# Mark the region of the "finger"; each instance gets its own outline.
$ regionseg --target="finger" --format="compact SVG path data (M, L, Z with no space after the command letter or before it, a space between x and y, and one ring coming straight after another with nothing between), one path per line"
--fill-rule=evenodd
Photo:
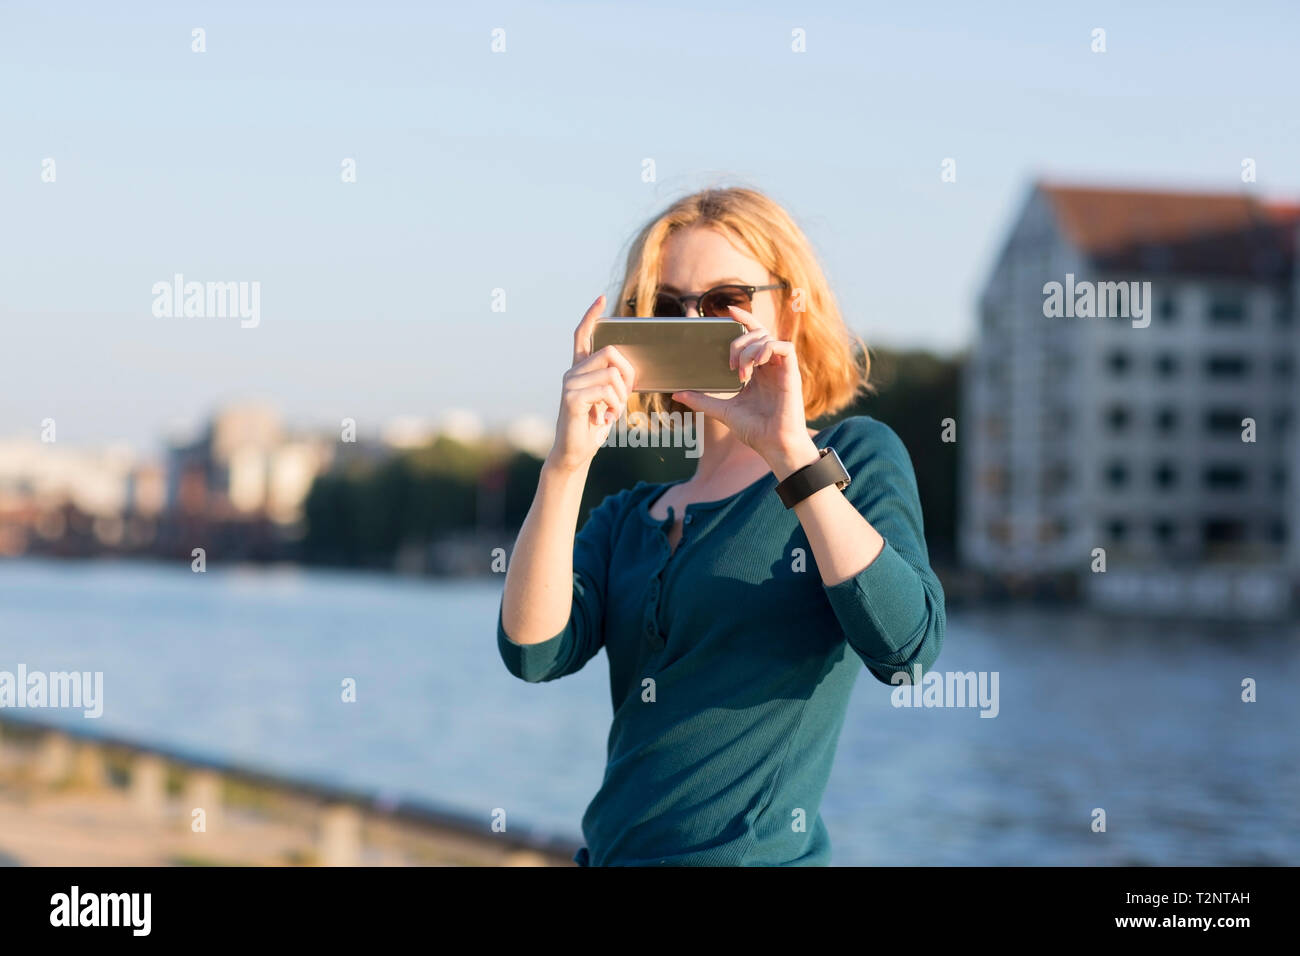
M761 352L754 356L749 370L752 374L753 368L767 364L784 364L785 359L793 359L795 355L794 344L790 342L771 338L762 343L764 347ZM779 363L773 363L772 360L779 356L784 361Z
M693 410L702 413L725 423L725 416L730 400L719 399L705 393L694 391L673 392L671 398Z
M620 403L626 403L628 392L621 370L616 367L608 367L583 373L573 374L568 378L567 387L571 390L579 390L596 385L612 385L619 395Z
M770 347L775 341L768 334L753 342L738 354L737 362L742 381L746 381L756 365L764 364L759 359L765 355Z
M758 364L768 364L783 369L793 369L796 376L798 375L798 368L795 356L795 348L792 342L780 340L772 340L770 352Z
M591 351L591 332L595 323L599 318L605 302L605 295L601 294L590 306L575 330L574 335L573 364L575 364L589 356Z
M763 334L762 336L752 341L739 352L738 361L743 365L753 364L756 358L763 353L766 348L774 344L776 340L769 335Z
M627 388L629 395L636 386L636 370L628 360L626 356L612 345L608 345L600 351L609 351L609 360L614 363L623 374L623 381L627 383Z
M601 356L613 367L619 370L629 393L633 390L636 374L634 368L628 359L614 346L605 346L594 355Z
M586 408L590 411L596 410L596 406L602 403L615 412L615 419L621 412L621 404L617 393L612 385L596 385L568 393L571 398L573 408L578 409Z
M767 334L765 330L755 330L743 334L739 336L730 343L729 360L730 368L736 369L739 352L748 346L753 342L761 338Z
M573 413L579 412L599 402L606 402L612 406L618 405L618 396L613 386L609 384L597 384L586 386L581 388L567 389L562 393L562 403Z
M578 361L567 371L570 376L603 368L608 366L607 356L601 354L604 350L593 353Z
M634 372L630 363L614 346L605 346L577 362L567 372L568 377L595 370L611 367L617 367L624 372L626 378L628 372Z
M750 331L763 330L763 326L755 319L751 313L737 306L728 306L733 317Z

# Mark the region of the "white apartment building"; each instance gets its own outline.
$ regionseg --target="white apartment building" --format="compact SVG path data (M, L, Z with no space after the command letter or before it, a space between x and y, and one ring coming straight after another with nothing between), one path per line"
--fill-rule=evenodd
M1107 571L1150 569L1191 574L1210 566L1300 569L1300 444L1297 440L1298 229L1300 206L1264 202L1247 193L1222 195L1075 187L1038 183L1024 204L980 294L978 330L963 386L959 544L966 563L995 573L1089 572L1094 548L1106 549ZM1149 282L1152 302L1139 301L1149 325L1128 305L1125 317L1048 317L1045 306L1052 282L1076 289L1108 282ZM1254 442L1243 441L1244 419L1254 420ZM1165 599L1178 601L1177 587L1165 587ZM1140 587L1129 598L1144 600Z

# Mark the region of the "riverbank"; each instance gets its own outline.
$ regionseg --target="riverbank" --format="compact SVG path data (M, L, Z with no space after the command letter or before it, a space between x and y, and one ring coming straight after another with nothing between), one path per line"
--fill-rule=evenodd
M76 735L42 725L0 718L0 865L53 866L181 866L192 865L297 866L571 866L574 847L526 835L493 832L489 826L416 806L378 802L372 797L213 764L113 739Z

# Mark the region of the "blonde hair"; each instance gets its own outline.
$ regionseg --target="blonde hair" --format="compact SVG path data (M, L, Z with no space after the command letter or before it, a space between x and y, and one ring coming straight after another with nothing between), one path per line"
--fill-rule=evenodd
M660 278L665 240L678 230L699 226L715 229L748 253L786 286L771 293L777 297L778 336L794 343L801 373L806 420L813 421L841 410L866 390L871 358L862 340L848 330L808 239L781 206L763 194L748 188L706 189L679 199L642 229L630 246L616 316L632 316L634 311L627 302L653 303ZM666 393L638 393L629 402L629 412L689 412Z

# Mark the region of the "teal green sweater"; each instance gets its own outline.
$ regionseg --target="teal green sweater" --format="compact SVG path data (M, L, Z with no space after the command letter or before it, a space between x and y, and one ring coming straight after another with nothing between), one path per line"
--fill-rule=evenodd
M929 565L915 476L906 449L891 428L868 417L853 417L817 433L815 444L835 447L852 478L845 495L887 541L881 554L855 577L830 587L823 585L809 543L795 512L781 506L772 473L725 499L685 506L682 540L671 555L663 522L650 517L649 505L669 485L641 483L604 499L574 539L573 610L564 631L536 645L515 645L498 618L498 649L509 671L527 682L549 681L577 671L603 647L607 653L613 714L604 780L581 821L586 844L574 858L581 865L826 865L830 856L829 836L819 810L853 685L864 665L882 683L918 664L927 672L938 655L944 634L944 595Z

